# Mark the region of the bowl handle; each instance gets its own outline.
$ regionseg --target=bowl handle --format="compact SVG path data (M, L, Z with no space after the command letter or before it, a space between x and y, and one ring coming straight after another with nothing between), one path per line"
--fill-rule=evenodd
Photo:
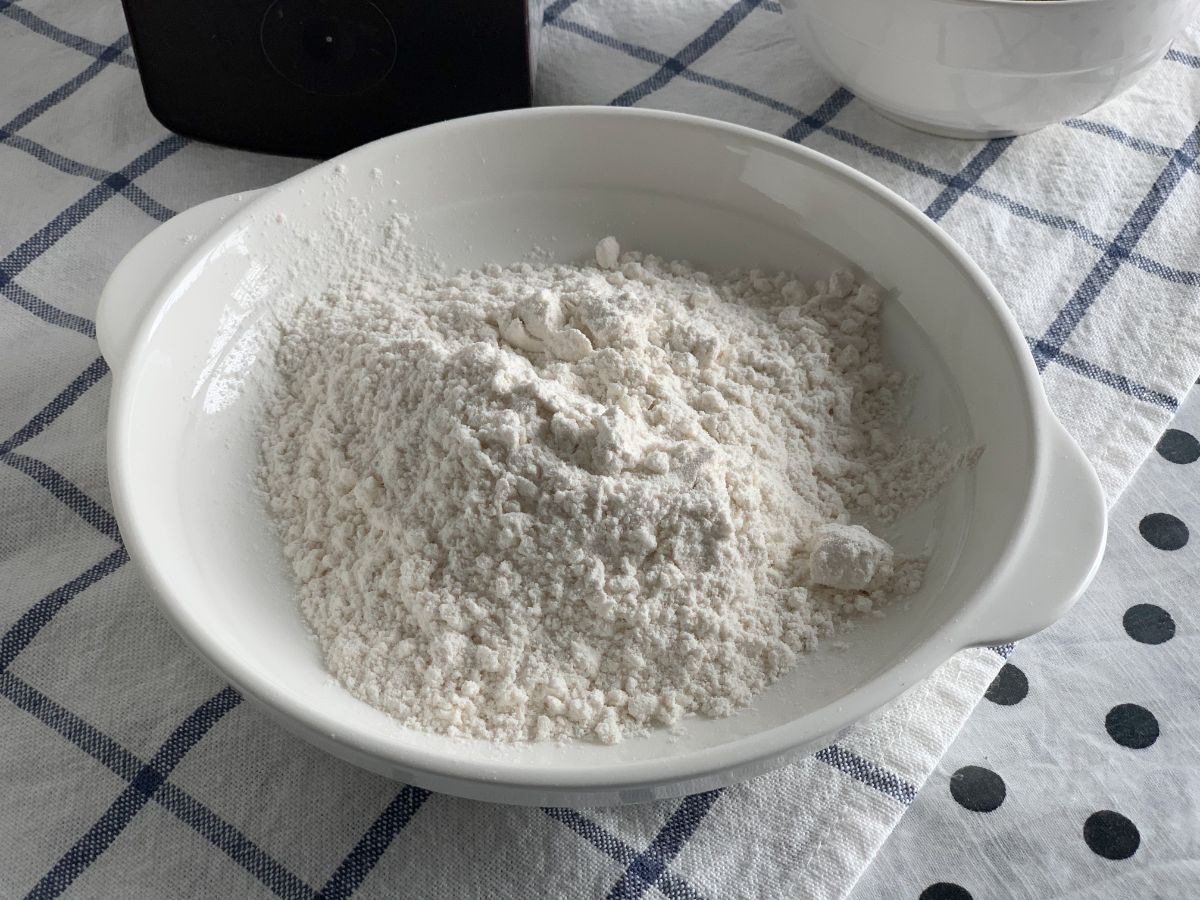
M130 250L112 272L101 294L96 316L96 333L101 352L111 369L118 374L144 319L160 296L166 281L177 272L181 265L237 207L261 192L254 190L207 201L178 214L149 233Z
M1023 545L991 594L992 600L971 623L968 646L994 646L1019 640L1047 627L1063 616L1083 593L1098 569L1104 550L1107 531L1107 511L1104 490L1089 460L1058 420L1049 414L1051 432L1048 476L1041 504L1032 511L1034 522Z

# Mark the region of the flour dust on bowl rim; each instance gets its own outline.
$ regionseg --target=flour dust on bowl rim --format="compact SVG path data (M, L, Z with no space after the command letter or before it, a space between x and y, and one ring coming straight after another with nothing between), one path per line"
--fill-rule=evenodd
M96 330L114 374L109 437L109 464L115 507L129 549L178 631L229 680L294 732L343 759L391 777L460 796L524 804L593 805L639 802L727 785L819 749L834 733L916 684L960 648L1012 641L1053 623L1081 592L1097 566L1106 531L1102 489L1086 460L1050 412L1022 336L985 275L941 231L910 204L854 170L780 138L702 118L652 111L578 107L522 110L453 121L382 139L261 192L210 201L167 222L134 248L113 274L103 294ZM809 281L847 264L891 292L882 323L885 352L894 366L917 377L909 428L987 447L975 469L960 473L935 501L899 520L888 536L902 552L930 554L925 588L847 633L843 645L823 644L743 710L726 719L689 719L681 737L657 732L609 746L590 743L493 744L414 731L355 698L332 680L300 615L282 550L255 492L256 424L270 353L263 336L281 299L344 281L349 274L313 248L330 247L338 211L356 216L365 242L400 210L412 217L414 239L439 253L449 268L519 260L537 246L561 261L583 261L606 234L661 257L692 260L710 271L751 266L792 271Z

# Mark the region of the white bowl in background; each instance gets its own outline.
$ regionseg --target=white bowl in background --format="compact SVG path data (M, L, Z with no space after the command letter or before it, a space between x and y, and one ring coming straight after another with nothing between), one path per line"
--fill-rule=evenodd
M176 628L230 681L302 737L358 765L439 791L488 800L532 804L594 805L641 801L727 785L817 749L847 725L913 686L961 648L1016 639L1048 625L1068 608L1095 571L1105 539L1105 507L1096 474L1049 410L1022 335L988 279L940 229L904 200L854 170L783 139L711 120L662 112L600 108L542 108L452 121L382 139L253 195L215 200L177 216L144 239L115 270L101 299L96 331L114 375L109 424L109 467L115 507L128 548ZM923 591L846 635L846 650L824 644L740 713L722 720L688 719L682 738L660 731L611 746L590 743L503 745L449 738L405 728L334 684L298 611L289 569L254 489L256 405L267 360L261 337L280 301L345 279L351 273L313 249L337 239L338 210L354 215L360 237L371 242L398 208L415 217L414 233L453 266L515 260L539 245L561 260L586 260L600 237L615 233L626 245L718 269L752 265L793 270L810 280L847 261L892 292L883 319L884 348L898 367L919 377L910 428L987 446L976 468L959 476L934 503L901 520L889 536L904 549L932 553Z
M1160 60L1195 15L1198 0L780 0L793 29L824 69L859 97L886 116L911 127L944 136L986 138L1023 134L1089 111L1132 85L1151 65Z

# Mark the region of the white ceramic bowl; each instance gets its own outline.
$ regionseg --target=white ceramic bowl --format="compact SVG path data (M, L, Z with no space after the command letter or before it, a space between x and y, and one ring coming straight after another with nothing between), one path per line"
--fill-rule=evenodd
M863 100L888 117L920 130L956 137L997 137L1024 133L1087 112L1129 87L1162 56L1195 15L1198 0L876 0L782 0L787 18L820 65Z
M1019 639L1063 614L1093 573L1105 538L1104 504L1094 472L1048 409L1024 340L986 277L940 230L905 201L849 168L780 138L695 117L639 110L548 107L453 121L383 139L253 196L212 201L168 222L138 245L114 272L101 300L97 331L115 378L110 411L109 462L115 507L128 546L175 626L226 678L301 736L358 765L440 791L501 802L585 805L640 801L729 784L816 749L838 730L900 694L962 647ZM508 746L452 739L405 729L332 683L298 612L285 561L253 491L254 419L262 329L275 303L296 290L313 291L348 274L311 251L331 236L336 208L354 209L367 240L397 208L414 214L418 237L454 265L514 260L539 244L564 260L585 260L599 237L615 233L627 245L717 268L756 265L791 269L811 279L848 259L896 294L883 319L886 349L898 366L920 377L911 427L987 445L981 461L930 505L899 523L891 537L906 549L933 552L923 592L849 634L845 651L822 646L744 711L723 720L690 720L681 740L660 732L607 747L589 743Z

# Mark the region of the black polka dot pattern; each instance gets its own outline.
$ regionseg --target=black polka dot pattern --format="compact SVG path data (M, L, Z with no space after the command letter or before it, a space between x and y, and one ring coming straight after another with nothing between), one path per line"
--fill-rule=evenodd
M952 776L950 782L951 795L958 804L969 810L979 812L990 812L1000 807L1006 796L1006 787L1002 778L992 770L977 766L966 766L956 771Z
M1186 524L1178 518L1168 513L1153 513L1144 517L1139 524L1139 531L1144 539L1153 546L1159 549L1170 551L1177 550L1186 545L1189 539L1189 530Z
M1160 439L1156 446L1157 453L1165 459L1176 464L1190 464L1200 458L1200 441L1195 436L1188 432L1176 429L1168 429Z
M1155 604L1138 604L1128 608L1123 617L1123 625L1128 635L1136 641L1147 644L1160 644L1169 640L1175 635L1175 623L1170 613Z
M1129 858L1136 852L1140 844L1140 834L1133 822L1119 813L1109 810L1103 810L1092 814L1085 822L1083 831L1084 839L1090 849L1099 856L1112 860L1120 860Z
M1029 687L1027 677L1021 669L1011 663L1005 663L986 691L985 696L989 701L999 705L1009 706L1017 704L1027 696Z
M1105 728L1111 738L1120 745L1133 749L1143 749L1152 745L1158 739L1160 731L1157 719L1148 709L1137 704L1126 703L1112 707L1105 719Z
M927 887L919 896L919 900L973 900L972 895L964 888L957 884L948 882L938 882Z
M1003 860L1011 847L996 844L995 834L1025 835L1019 881L1031 898L1081 894L1126 881L1147 896L1200 896L1192 877L1156 865L1175 846L1163 836L1184 802L1179 768L1189 745L1186 710L1196 697L1185 646L1195 630L1186 607L1200 570L1200 558L1191 544L1191 527L1200 527L1200 378L1190 408L1159 436L1138 483L1115 512L1112 544L1125 558L1110 558L1091 598L1097 641L1043 635L1032 640L1027 655L1014 655L1012 643L991 647L993 676L973 719L919 799L923 836L902 844L905 860L920 860L902 877L891 872L886 851L868 882L878 894L891 894L922 900L966 900L1014 892L1011 882L977 878L980 860ZM1090 759L1089 778L1064 781L1056 777L1064 760ZM1032 830L1032 823L1064 817L1066 828ZM936 824L927 816L936 808Z

